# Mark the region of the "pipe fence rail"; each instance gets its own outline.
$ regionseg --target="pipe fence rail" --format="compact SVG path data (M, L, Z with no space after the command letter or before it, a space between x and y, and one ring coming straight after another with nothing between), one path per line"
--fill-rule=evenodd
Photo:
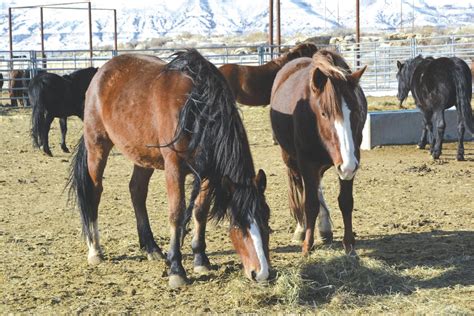
M430 38L366 42L358 43L341 43L330 46L340 52L348 62L352 69L366 65L368 69L362 78L361 84L365 91L370 93L391 94L397 90L396 71L397 73L396 60L403 61L418 55L438 57L449 57L456 56L463 59L470 65L474 57L474 35L450 35ZM174 48L161 48L141 50L95 50L91 59L89 50L64 50L46 51L43 59L41 51L14 51L12 59L8 51L0 51L0 72L3 76L0 93L0 104L4 105L27 98L27 84L38 72L44 70L62 75L90 66L99 67L116 55L129 53L150 54L161 58L166 61L170 60L173 53L182 49L182 47ZM223 45L219 46L196 47L205 57L217 66L227 63L235 63L245 65L262 65L277 56L276 50L285 51L289 46L250 45L230 46ZM11 77L11 70L23 70L23 73L15 78ZM18 92L11 96L9 90Z

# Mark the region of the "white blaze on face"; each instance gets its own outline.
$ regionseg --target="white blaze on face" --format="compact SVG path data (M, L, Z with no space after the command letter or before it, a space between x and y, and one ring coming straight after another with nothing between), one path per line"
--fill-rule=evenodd
M260 265L260 271L256 275L256 281L264 281L268 279L269 273L269 267L266 256L264 250L263 243L259 229L257 224L253 221L250 225L250 236L252 239L257 255Z
M349 180L353 178L357 169L358 163L357 159L355 156L355 148L352 133L350 118L350 114L351 112L347 105L346 101L342 97L342 106L343 121L335 120L335 127L336 131L339 141L340 147L340 151L343 161L339 168L337 168L337 172L341 180Z

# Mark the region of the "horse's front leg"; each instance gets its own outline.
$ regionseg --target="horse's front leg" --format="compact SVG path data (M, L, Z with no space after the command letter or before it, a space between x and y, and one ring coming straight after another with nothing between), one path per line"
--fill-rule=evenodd
M431 131L431 114L424 114L423 112L422 123L422 128L421 137L419 143L417 144L417 148L420 149L425 149L426 145L428 142L427 138L429 131L430 129Z
M352 224L353 198L353 179L351 180L339 180L340 184L340 192L338 197L338 201L339 207L342 213L344 226L344 232L343 245L345 249L346 254L352 256L356 256L355 247L355 241Z
M303 177L304 185L304 200L305 222L305 238L303 244L302 251L304 255L309 254L314 244L314 234L316 219L318 215L320 207L320 203L318 197L318 191L320 179L319 176L319 171L314 173L314 169L309 166L305 166L301 168L301 173Z
M137 222L137 228L140 248L145 251L149 260L156 260L165 258L160 248L155 242L149 221L146 204L149 182L154 170L154 169L145 168L135 165L131 179L129 184L129 188Z
M184 221L183 219L185 207L185 193L184 186L185 174L181 164L181 160L176 152L171 152L165 157L165 173L169 207L170 237L170 246L167 258L169 265L169 286L172 288L177 288L186 285L188 281L186 277L186 273L182 264L182 256L180 248L184 232Z
M432 151L432 155L434 159L439 159L440 156L442 152L442 145L444 134L445 129L445 125L444 110L441 110L434 113L433 117L435 125L435 129L434 129L433 133L435 137L434 147Z
M333 238L332 226L331 222L329 209L324 199L322 187L322 183L320 182L318 193L318 199L320 203L319 215L318 220L318 229L321 240L324 244L329 244L332 242Z
M208 212L210 207L210 200L208 188L208 182L207 180L202 183L200 192L195 201L193 212L194 228L192 242L192 248L194 256L194 271L198 273L204 273L210 270L210 263L206 253L205 230L206 228Z
M61 149L64 151L62 152L68 153L70 152L66 144L67 123L67 117L63 117L59 120L61 132Z

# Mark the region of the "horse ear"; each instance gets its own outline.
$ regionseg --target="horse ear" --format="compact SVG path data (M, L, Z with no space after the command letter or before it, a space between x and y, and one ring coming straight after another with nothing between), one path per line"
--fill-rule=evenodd
M402 69L400 68L404 65L399 61L397 61L397 68L400 69Z
M314 92L319 92L323 91L325 85L328 79L328 77L318 68L316 68L313 72L311 82L311 87Z
M222 188L223 186L224 191L230 194L233 194L235 190L235 185L230 178L226 175L222 178L221 182Z
M263 194L266 188L267 183L266 176L265 172L261 169L260 169L255 179L257 188L259 191L259 192Z
M365 66L355 72L350 75L354 81L355 83L359 82L361 77L367 68L367 65L365 65Z

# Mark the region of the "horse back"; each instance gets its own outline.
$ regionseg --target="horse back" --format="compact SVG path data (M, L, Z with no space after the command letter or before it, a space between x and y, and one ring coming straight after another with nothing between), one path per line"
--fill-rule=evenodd
M299 58L287 63L278 73L273 84L271 98L271 106L272 110L283 113L292 114L299 100L304 99L308 99L310 91L309 86L310 80L311 58Z
M87 91L84 112L84 127L85 137L97 137L98 134L111 140L114 145L126 156L135 163L143 167L162 169L162 152L165 148L150 148L145 145L164 145L170 143L174 138L180 111L186 101L192 86L192 81L182 73L175 71L164 71L165 62L158 58L152 56L138 55L121 55L114 58L101 67L92 80ZM184 149L185 145L183 141L176 144L177 149Z
M467 80L467 78L457 78L456 70L458 61L453 58L442 57L436 59L428 58L421 62L415 69L412 82L412 87L413 95L421 110L434 110L439 107L446 108L453 106L456 102L456 93L455 80ZM468 68L466 64L467 72Z

